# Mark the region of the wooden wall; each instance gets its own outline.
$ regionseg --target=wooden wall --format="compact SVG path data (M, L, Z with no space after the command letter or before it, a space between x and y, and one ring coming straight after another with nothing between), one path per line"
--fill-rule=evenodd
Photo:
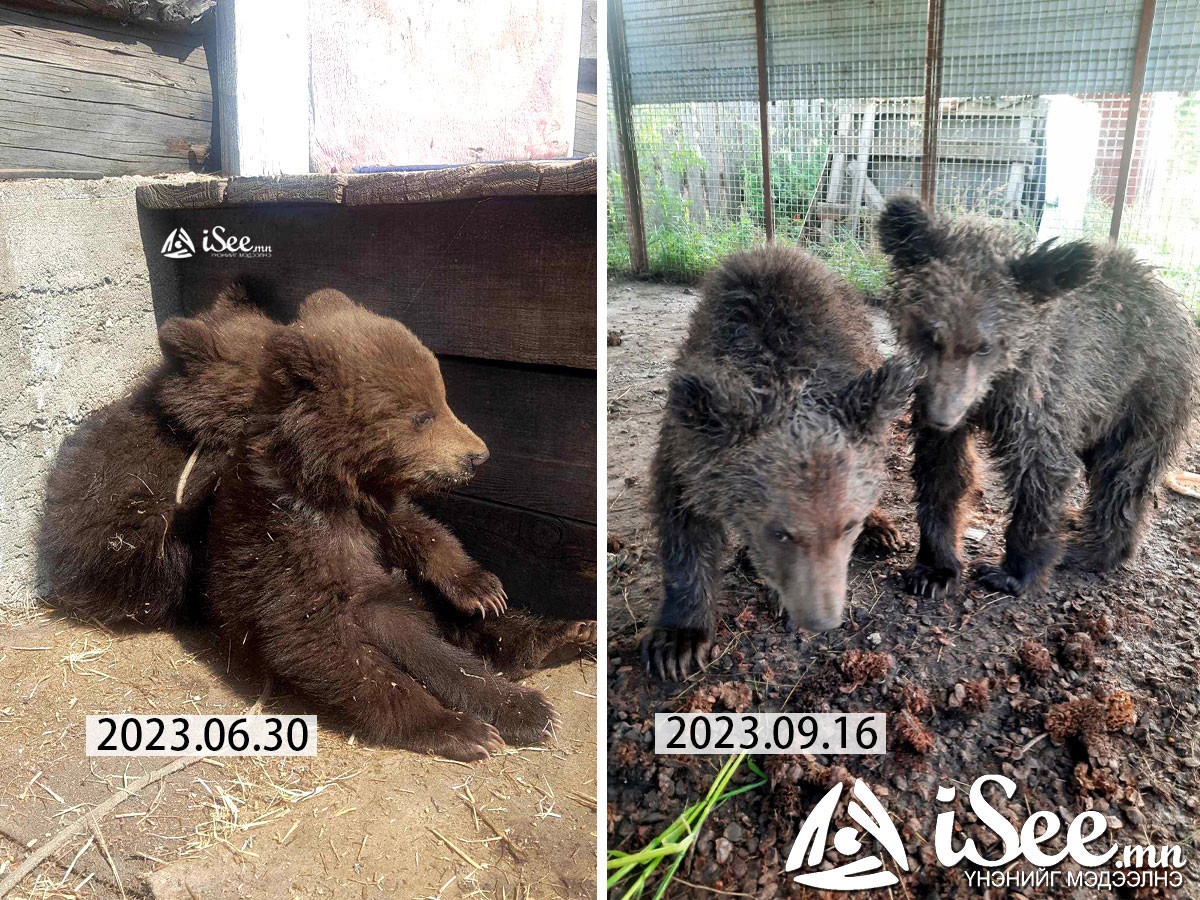
M0 3L0 178L19 174L34 175L45 171L86 176L202 171L209 157L212 115L211 88L202 35L187 31L155 31L98 17L85 17Z
M171 198L199 196L214 204L214 191L177 187L166 193L143 190L142 233L146 252L168 277L155 280L176 286L177 298L156 298L156 308L200 310L229 279L248 275L271 287L271 314L286 322L311 290L335 286L369 308L404 321L440 357L451 408L488 443L491 459L468 486L427 504L505 584L514 604L572 617L595 615L596 543L596 208L594 160L556 168L591 173L582 180L539 178L529 184L575 184L582 193L533 196L473 196L444 201L348 205L347 198L382 198L410 195L387 186L413 182L412 176L349 176L335 193L302 186L329 184L314 175L293 184L293 191L338 198L330 202L295 203L276 192L276 202L226 205L225 198L262 194L230 181L215 207L170 209ZM200 250L202 237L219 227L271 248L269 258L221 258ZM159 252L169 232L182 226L200 251L191 259L165 260ZM430 184L464 186L442 172ZM491 177L490 184L513 183Z

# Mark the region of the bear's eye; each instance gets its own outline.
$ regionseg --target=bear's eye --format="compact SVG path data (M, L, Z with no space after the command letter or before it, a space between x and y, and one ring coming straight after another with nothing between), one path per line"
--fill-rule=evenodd
M843 531L843 535L849 535L858 528L860 523L856 520L857 521L852 521L845 525Z
M986 341L982 341L979 345L976 353L981 356L986 356L990 354L993 348L992 344Z
M776 528L773 532L773 538L780 543L795 543L795 536L787 530L782 528Z
M432 412L426 411L422 411L413 415L413 423L414 427L418 432L427 428L434 422L434 416Z

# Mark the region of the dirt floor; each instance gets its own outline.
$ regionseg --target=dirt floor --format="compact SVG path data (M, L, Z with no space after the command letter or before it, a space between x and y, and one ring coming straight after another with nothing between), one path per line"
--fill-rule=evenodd
M595 896L596 786L596 667L594 661L577 661L527 679L548 694L565 721L554 743L544 748L514 750L481 764L467 765L404 752L365 746L321 716L317 758L219 758L198 762L123 803L99 825L103 845L81 834L9 896L20 898L85 898L154 897L163 900L325 898L582 898ZM86 758L83 753L85 715L100 713L240 713L253 704L265 686L204 632L116 634L51 614L0 629L0 805L0 880L35 848L119 787L171 761L159 758ZM264 712L314 712L273 687Z
M894 558L853 563L846 625L822 635L787 631L760 584L730 553L720 599L718 637L724 654L704 674L683 684L652 681L641 672L634 635L652 620L661 597L659 565L648 514L648 475L671 362L697 296L694 288L620 280L610 283L608 296L609 708L608 830L610 847L630 852L643 846L709 787L720 757L654 756L650 723L655 711L886 711L889 751L885 756L761 757L772 785L737 797L713 815L677 874L696 888L676 883L667 896L812 896L782 871L803 816L834 783L861 777L887 808L908 849L912 870L879 896L895 898L983 896L982 888L967 889L964 867L947 869L934 862L932 843L939 785L965 789L980 774L1005 774L1018 783L1012 803L993 802L1019 826L1032 810L1058 811L1066 820L1089 808L1103 813L1118 844L1179 843L1189 864L1177 896L1200 897L1200 693L1200 503L1162 490L1155 520L1133 565L1109 577L1058 573L1047 595L1018 599L973 588L944 602L919 600L903 592L897 573L910 562L917 538L906 440L902 428L894 437L884 505L911 546ZM968 528L967 557L1000 558L1006 502L991 476ZM960 799L955 806L963 837L975 836L987 857L1000 856L994 837L979 826ZM1189 470L1200 470L1200 427L1185 458ZM991 897L1040 894L1027 888L990 890Z

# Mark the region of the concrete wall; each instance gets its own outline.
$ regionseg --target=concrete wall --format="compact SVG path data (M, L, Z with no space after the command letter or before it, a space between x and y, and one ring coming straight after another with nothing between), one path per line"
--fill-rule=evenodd
M134 188L150 179L128 177L88 181L66 180L0 181L0 619L38 600L34 542L45 477L57 447L86 413L122 395L136 378L157 361L156 312L151 299L152 278L162 281L154 256L149 266L140 235ZM171 284L155 284L159 319L173 310L163 308L165 298L177 296Z

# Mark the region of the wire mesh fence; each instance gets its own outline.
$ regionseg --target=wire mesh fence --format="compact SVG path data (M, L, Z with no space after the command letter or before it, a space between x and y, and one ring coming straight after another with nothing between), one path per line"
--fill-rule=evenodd
M1193 0L1158 0L1148 35L1144 80L1131 141L1125 140L1145 0L821 0L760 0L766 52L771 191L776 239L804 245L870 291L881 286L884 270L871 227L876 213L894 193L920 193L923 174L931 179L938 209L950 215L984 215L1006 221L1040 240L1058 236L1107 239L1116 209L1121 208L1120 242L1132 245L1192 304L1200 306L1200 5ZM624 30L627 58L609 61L627 67L648 269L666 277L695 278L726 253L766 239L754 0L624 0L615 6ZM610 270L627 270L631 264L617 129L610 120ZM941 10L941 28L930 27L930 10ZM1123 162L1128 168L1123 200L1118 197Z

